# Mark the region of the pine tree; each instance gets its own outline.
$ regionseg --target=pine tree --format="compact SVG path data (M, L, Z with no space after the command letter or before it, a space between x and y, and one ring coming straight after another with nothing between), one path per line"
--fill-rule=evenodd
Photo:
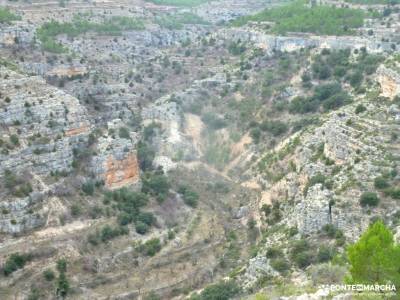
M395 244L394 241L392 232L384 225L382 221L378 221L371 225L368 229L360 238L356 243L348 247L347 252L349 261L351 265L350 270L351 277L350 282L354 283L373 284L377 283L382 284L392 283L400 287L400 245Z

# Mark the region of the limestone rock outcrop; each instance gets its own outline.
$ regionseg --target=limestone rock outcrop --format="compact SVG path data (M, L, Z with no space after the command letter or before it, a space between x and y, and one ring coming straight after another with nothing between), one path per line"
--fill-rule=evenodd
M400 94L400 76L397 72L386 67L382 65L378 68L377 73L377 80L381 87L381 92L382 96L392 99L396 96Z
M127 186L136 186L140 181L140 174L139 165L135 148L136 146L137 138L134 134L129 138L122 138L108 135L99 139L97 146L97 155L93 157L91 165L97 178L103 180L106 187L110 189L115 189ZM109 129L116 130L119 126L123 126L121 120L116 119L108 124Z
M1 124L0 133L0 164L1 176L8 176L8 184L2 192L2 199L0 206L4 213L0 216L0 232L16 233L34 228L43 224L46 217L46 210L44 203L48 197L50 189L42 180L52 174L67 173L73 170L74 149L85 146L91 129L85 108L81 106L77 99L56 88L49 85L40 77L23 75L2 67L0 67L0 120ZM23 185L23 190L17 185Z
M3 150L0 156L0 166L2 170L8 169L20 172L24 169L28 168L35 173L46 175L51 171L58 172L71 170L73 158L73 148L85 142L90 131L91 126L88 120L85 108L80 105L78 100L60 90L48 85L41 77L28 77L1 67L0 72L2 79L0 86L1 101L0 106L0 118L2 126L1 134L3 141L11 140L3 143Z

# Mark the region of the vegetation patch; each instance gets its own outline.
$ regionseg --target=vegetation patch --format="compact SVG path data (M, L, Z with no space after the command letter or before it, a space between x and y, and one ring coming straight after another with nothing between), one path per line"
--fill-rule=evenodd
M139 252L140 252L148 256L153 256L156 254L161 250L162 246L160 241L158 238L154 238L147 241L143 244L139 245L138 248Z
M105 225L102 229L93 234L89 234L88 239L89 243L93 245L97 245L101 242L105 243L119 236L128 234L129 232L128 228L120 226L116 227L113 227L109 225Z
M172 30L176 30L183 29L184 25L196 24L201 25L205 25L209 24L209 23L199 16L195 14L188 12L184 12L186 13L183 13L156 18L156 22L159 26Z
M208 286L199 294L192 295L190 299L193 300L227 300L231 299L240 293L240 289L238 285L233 281L229 281L227 282L222 282Z
M192 190L191 187L187 186L180 186L178 190L178 194L179 192L182 196L185 203L186 204L192 207L197 207L198 203L199 196L198 193Z
M361 196L360 198L360 202L361 206L367 206L374 207L378 205L380 200L377 194L373 192L364 192Z
M11 12L8 8L0 7L0 23L4 23L8 24L12 22L13 21L21 20L21 17L16 15Z
M26 254L14 253L10 255L6 261L4 266L3 267L3 272L5 276L7 276L16 271L19 269L23 268L28 261L31 260L31 254Z
M135 18L120 16L114 16L109 19L105 20L101 23L96 23L88 21L78 16L74 16L72 22L68 23L61 23L53 20L42 25L36 32L37 36L40 41L43 50L55 53L62 53L68 50L54 39L59 35L64 34L71 38L75 37L88 32L94 32L98 34L116 35L120 35L123 30L144 30L144 23L140 20Z
M167 177L161 173L153 172L146 172L142 178L143 185L142 188L142 192L156 197L157 201L161 203L165 200L168 194L170 187L171 187Z
M349 104L352 100L348 93L344 91L339 83L335 82L321 85L315 88L313 96L309 97L298 96L292 100L289 106L289 112L294 114L299 113L304 113L315 112L322 106L325 111L334 110L346 104Z
M242 17L234 21L232 25L240 26L245 24L250 21L263 22L274 22L273 31L279 34L284 34L290 32L300 32L313 33L325 35L347 35L355 33L354 29L358 28L362 26L365 15L362 10L346 8L339 8L323 5L309 7L302 1L298 1L291 4L284 6L265 10L255 15L251 16Z

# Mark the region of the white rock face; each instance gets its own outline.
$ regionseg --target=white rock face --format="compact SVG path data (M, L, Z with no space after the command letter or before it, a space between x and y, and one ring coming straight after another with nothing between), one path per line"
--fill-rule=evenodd
M158 156L154 158L153 164L155 168L162 167L162 168L164 172L168 172L171 170L175 169L177 166L178 165L169 158L170 157L164 156Z

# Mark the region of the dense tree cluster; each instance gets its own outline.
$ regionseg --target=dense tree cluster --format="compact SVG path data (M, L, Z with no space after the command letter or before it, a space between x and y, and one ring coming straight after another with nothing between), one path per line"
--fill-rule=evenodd
M164 28L166 28L172 30L178 30L183 29L184 25L189 24L200 24L204 25L209 24L204 19L197 15L193 13L189 12L184 12L184 13L169 15L165 15L167 16L160 17L155 20L157 24Z
M55 40L57 35L64 34L71 38L90 31L103 34L118 35L124 30L144 30L144 24L141 20L129 17L121 16L114 16L109 19L105 20L101 23L94 23L76 15L70 23L63 23L53 20L44 24L39 28L37 30L36 34L41 43L42 48L47 51L57 53L61 53L66 51L66 48Z
M265 10L255 15L242 17L232 23L237 26L245 24L249 21L265 22L266 21L275 22L273 31L280 34L284 34L290 32L307 32L325 35L346 35L354 33L354 29L362 26L365 15L362 10L346 8L340 8L323 5L309 7L305 5L303 1L298 1L288 5Z

